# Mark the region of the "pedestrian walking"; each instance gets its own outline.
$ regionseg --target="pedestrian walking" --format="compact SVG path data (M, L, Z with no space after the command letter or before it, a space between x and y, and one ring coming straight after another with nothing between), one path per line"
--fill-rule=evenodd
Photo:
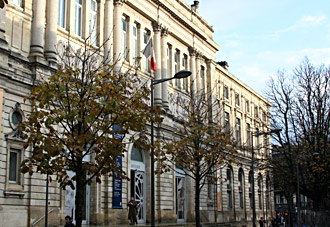
M264 227L264 221L262 216L259 221L259 225L260 227Z
M73 224L70 216L66 216L65 219L66 223L65 223L64 227L75 227L75 225Z
M130 201L128 203L129 210L128 214L128 218L130 221L130 225L134 225L137 224L137 203L133 197L132 197Z

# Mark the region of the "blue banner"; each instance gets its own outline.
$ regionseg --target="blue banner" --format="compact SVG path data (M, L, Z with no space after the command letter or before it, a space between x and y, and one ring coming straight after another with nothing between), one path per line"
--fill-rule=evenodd
M121 176L118 180L117 178L117 174L115 173L113 177L113 191L112 208L122 208L122 178ZM121 134L120 133L121 129L118 125L114 124L113 129L114 138L115 138L120 141L122 141L124 136ZM117 163L117 167L120 169L122 169L122 157L120 156L119 155L116 159Z
M117 179L116 174L113 177L113 195L112 204L112 208L122 208L122 178ZM117 160L117 165L121 170L122 166L122 157L120 156L118 156L116 160Z

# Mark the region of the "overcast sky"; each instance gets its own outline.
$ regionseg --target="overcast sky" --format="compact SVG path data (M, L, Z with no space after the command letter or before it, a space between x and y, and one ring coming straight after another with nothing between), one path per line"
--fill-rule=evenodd
M205 19L214 27L214 34L213 38L220 48L216 55L218 61L227 61L229 65L229 71L260 94L264 94L266 83L272 75L276 74L277 70L284 70L289 72L303 61L304 57L308 57L311 62L316 65L324 64L330 66L330 0L200 0L198 12ZM184 0L191 6L194 0Z

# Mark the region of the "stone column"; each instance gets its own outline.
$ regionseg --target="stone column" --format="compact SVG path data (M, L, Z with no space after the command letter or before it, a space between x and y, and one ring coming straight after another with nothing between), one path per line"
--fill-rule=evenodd
M112 59L111 59L113 55L112 47L113 43L113 31L114 27L113 25L114 15L113 17L114 5L113 0L107 0L105 1L104 14L104 59L106 63L110 63Z
M31 35L30 56L42 56L43 58L44 48L44 39L45 23L46 1L44 0L34 0L33 3L33 11ZM55 7L58 8L58 6Z
M154 22L152 23L154 35L153 41L153 45L155 56L157 68L157 71L154 72L154 79L157 80L161 79L161 51L160 44L161 46L160 40L160 36L161 26L158 22ZM161 105L162 101L162 85L160 84L158 84L154 86L154 93L155 101L155 105Z
M190 69L192 73L190 77L190 90L193 97L196 93L197 88L196 83L197 79L196 78L196 50L193 48L189 48L190 62Z
M46 33L45 54L46 59L51 62L56 62L56 55L57 35L57 30L58 10L59 0L47 0L47 16L46 20L47 22L46 29Z
M168 28L162 27L161 34L161 69L162 79L166 79L167 77L167 44ZM167 110L169 109L168 96L168 82L165 82L161 84L162 86L162 102L163 108Z
M114 0L114 8L113 21L114 25L113 34L114 34L113 39L114 39L113 43L114 47L113 52L114 50L113 57L113 61L119 66L123 59L119 59L124 50L121 50L121 29L122 9L122 4L126 1L124 0Z

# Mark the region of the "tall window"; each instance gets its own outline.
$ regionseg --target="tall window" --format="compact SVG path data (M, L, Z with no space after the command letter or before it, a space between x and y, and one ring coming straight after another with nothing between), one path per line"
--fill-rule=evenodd
M258 177L258 182L257 180L258 184L258 197L259 209L262 209L262 178L260 174Z
M240 98L238 93L236 93L235 96L235 104L238 106L240 106Z
M240 168L238 177L239 183L239 202L240 208L243 208L244 206L244 174L242 168L241 170Z
M224 89L223 93L224 91L224 97L225 99L229 99L229 91L228 86L224 86L223 89Z
M65 24L66 22L66 14L67 10L66 5L67 7L66 0L59 0L58 18L58 25L62 27L63 28L67 27L66 26Z
M249 123L248 122L246 126L247 140L247 146L251 146L251 127Z
M179 50L176 50L174 56L174 73L177 73L179 70L180 66L179 62L180 54ZM179 81L177 78L175 81L175 85L178 89L179 87Z
M264 122L266 122L267 118L266 113L267 112L263 111L263 117L262 117Z
M230 116L228 112L225 112L225 128L228 133L230 130Z
M150 34L149 31L145 30L143 34L144 49L147 44L150 38ZM151 63L149 59L145 58L145 57L144 55L145 62L144 60L145 64L145 71L150 72L151 72Z
M201 80L201 85L202 91L204 94L206 90L205 77L205 67L203 66L201 66L201 74L200 72Z
M81 36L82 36L82 0L75 0L75 31L76 35Z
M244 103L246 103L246 112L248 112L249 114L250 110L250 104L248 100Z
M170 78L171 76L171 71L172 73L171 68L171 50L170 46L167 46L167 77Z
M21 151L17 149L10 149L9 164L9 183L20 184L20 173Z
M97 33L98 22L97 19L97 13L98 5L96 1L97 0L91 0L90 15L90 38L92 43L96 45Z
M126 17L122 17L121 23L122 33L122 41L121 39L122 48L123 58L127 60L128 54L127 38L127 34L128 24L127 19Z
M248 178L249 186L249 198L250 208L253 208L253 197L252 193L253 195L252 184L252 171L250 171L249 174L249 180Z
M133 59L136 64L137 64L138 56L138 25L135 23L134 23L132 28L133 32L132 30L133 46Z
M232 208L233 206L232 190L232 172L230 168L228 168L227 171L227 194L228 208Z
M187 55L184 54L182 58L182 69L183 69L187 70L188 68L187 69L188 65L187 67L188 63L187 64L188 60L188 59ZM188 92L188 78L184 78L183 81L183 87L184 91Z
M237 144L240 145L241 145L241 122L239 118L236 118L236 136Z
M259 154L260 152L260 141L259 137L261 136L258 136L259 130L260 129L256 128L256 135L257 133L256 140L256 147Z
M258 106L255 106L254 109L254 115L257 119L259 117L258 110Z

